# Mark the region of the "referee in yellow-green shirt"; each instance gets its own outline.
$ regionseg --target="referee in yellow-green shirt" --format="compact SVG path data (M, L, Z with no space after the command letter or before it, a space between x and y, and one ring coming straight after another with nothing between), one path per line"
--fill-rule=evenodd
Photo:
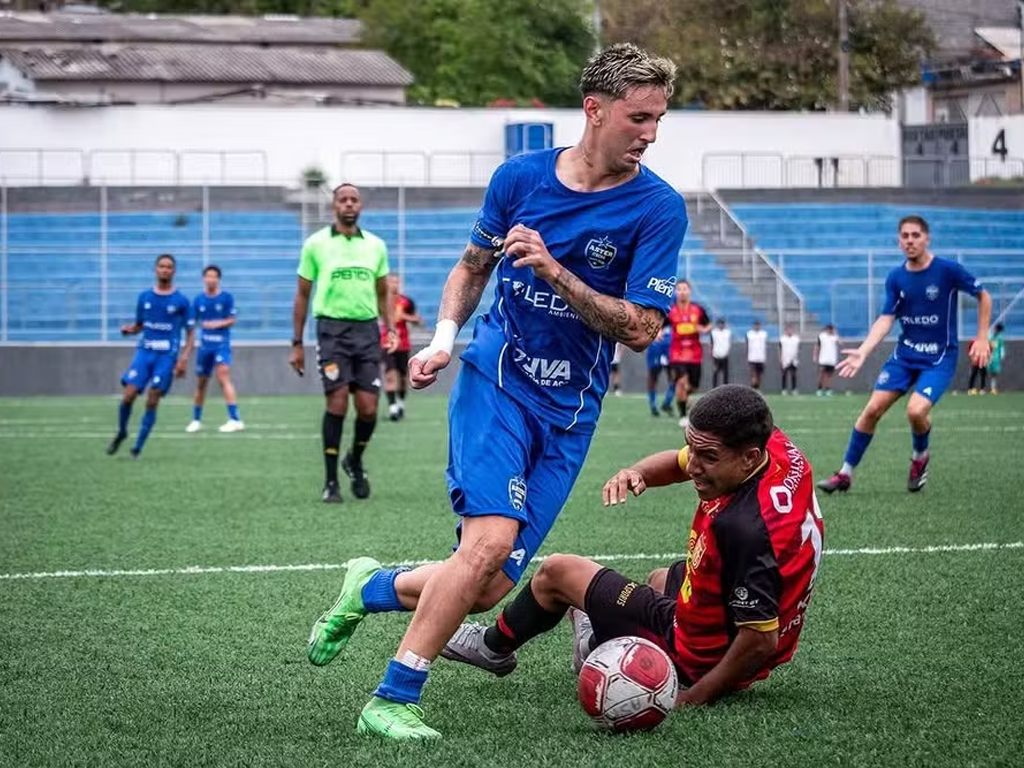
M352 495L361 499L370 496L370 487L361 459L376 425L382 349L379 324L382 317L387 332L384 350L391 354L398 346L392 315L392 303L386 278L389 272L385 242L357 225L363 202L358 188L344 183L333 190L334 223L307 237L302 248L293 313L293 338L289 363L301 377L305 369L303 337L311 293L313 293L313 313L317 320L317 362L327 402L321 429L326 477L322 498L325 503L342 502L337 475L340 443L351 389L355 401L356 419L352 447L342 461L342 468L351 480Z

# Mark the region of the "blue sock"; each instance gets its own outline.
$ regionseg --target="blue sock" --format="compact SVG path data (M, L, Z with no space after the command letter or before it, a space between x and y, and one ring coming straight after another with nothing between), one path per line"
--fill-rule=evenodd
M663 407L670 407L673 401L675 391L674 387L670 386L666 391L662 404Z
M202 417L203 406L195 405L193 407L193 421L200 421Z
M656 405L656 392L653 390L648 390L647 395L650 409L655 411Z
M121 402L119 408L118 431L119 434L126 435L131 414L132 409L132 405Z
M930 430L922 434L912 432L912 448L915 453L922 454L928 451L930 434Z
M415 670L393 659L389 663L384 677L381 683L375 691L375 696L391 701L405 704L410 703L415 704L419 702L422 690L429 673L425 670Z
M141 451L147 439L152 428L156 422L157 412L155 408L151 409L147 408L143 417L141 423L135 446L135 451Z
M380 570L373 574L362 589L361 595L364 606L369 613L400 611L407 611L398 598L394 584L398 574L409 569Z
M854 428L851 435L845 458L845 462L855 468L860 462L872 439L873 435L869 433L862 432Z
M229 419L238 421L240 420L238 408L237 404L228 404L227 408L229 416Z

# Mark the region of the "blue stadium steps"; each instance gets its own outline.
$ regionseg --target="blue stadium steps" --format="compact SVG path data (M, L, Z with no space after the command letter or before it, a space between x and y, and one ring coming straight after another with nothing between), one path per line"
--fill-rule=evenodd
M158 212L110 213L104 227L99 214L13 214L7 219L9 341L96 341L105 338L119 339L119 325L132 320L137 293L152 282L154 257L166 251L175 255L178 263L177 285L190 297L200 291L203 263L215 263L224 269L224 287L235 295L240 315L233 335L240 340L275 340L289 338L296 270L305 224L295 212L279 211L211 212L205 224L200 214ZM478 211L472 208L367 211L360 223L386 241L394 270L403 270L405 291L416 300L419 313L432 323L446 276L460 256ZM734 328L744 330L756 316L749 299L730 282L727 274L697 237L689 236L680 255L678 276L690 276L695 297L714 317L726 316ZM40 318L35 310L39 294L60 290L65 298L56 315ZM481 312L490 305L494 280L481 300ZM100 299L103 284L108 286L105 303Z
M863 337L881 306L885 275L903 261L897 243L896 225L902 216L920 214L930 223L932 252L943 257L957 259L983 281L995 300L994 316L998 316L1024 287L1024 211L988 210L865 204L737 203L729 207L759 247L805 296L807 308L825 322L834 322L841 336ZM1024 301L1018 301L1010 310L1005 321L1009 335L1024 336ZM971 298L962 299L963 328L969 335L974 333L977 306Z

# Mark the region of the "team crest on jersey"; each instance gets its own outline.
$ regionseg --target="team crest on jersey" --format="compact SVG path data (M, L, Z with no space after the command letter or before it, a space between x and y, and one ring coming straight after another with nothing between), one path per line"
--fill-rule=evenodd
M168 305L167 310L168 314L174 314L176 311L177 307L174 305Z
M524 282L516 280L512 282L512 287L513 295L517 297L522 295L526 287Z
M934 301L939 297L940 288L936 285L932 284L927 286L926 291L926 295L928 299Z
M222 305L218 303L218 304L215 305L215 309L218 313L219 312L222 310Z
M617 253L617 248L606 235L605 237L591 239L586 246L585 251L588 263L595 269L604 269L614 259Z
M151 303L147 301L147 302L144 303L144 308L145 310L149 310L151 307Z
M521 476L515 476L509 479L508 487L509 503L515 511L520 511L524 508L527 492L527 485L525 479Z

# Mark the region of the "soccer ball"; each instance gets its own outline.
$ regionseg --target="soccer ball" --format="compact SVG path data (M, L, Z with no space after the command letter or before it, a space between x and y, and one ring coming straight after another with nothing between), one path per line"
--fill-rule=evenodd
M599 729L619 733L652 729L662 722L674 707L678 688L678 682L675 667L666 653L654 643L639 637L622 637L603 643L588 656L581 670L578 681L578 696L583 707Z

